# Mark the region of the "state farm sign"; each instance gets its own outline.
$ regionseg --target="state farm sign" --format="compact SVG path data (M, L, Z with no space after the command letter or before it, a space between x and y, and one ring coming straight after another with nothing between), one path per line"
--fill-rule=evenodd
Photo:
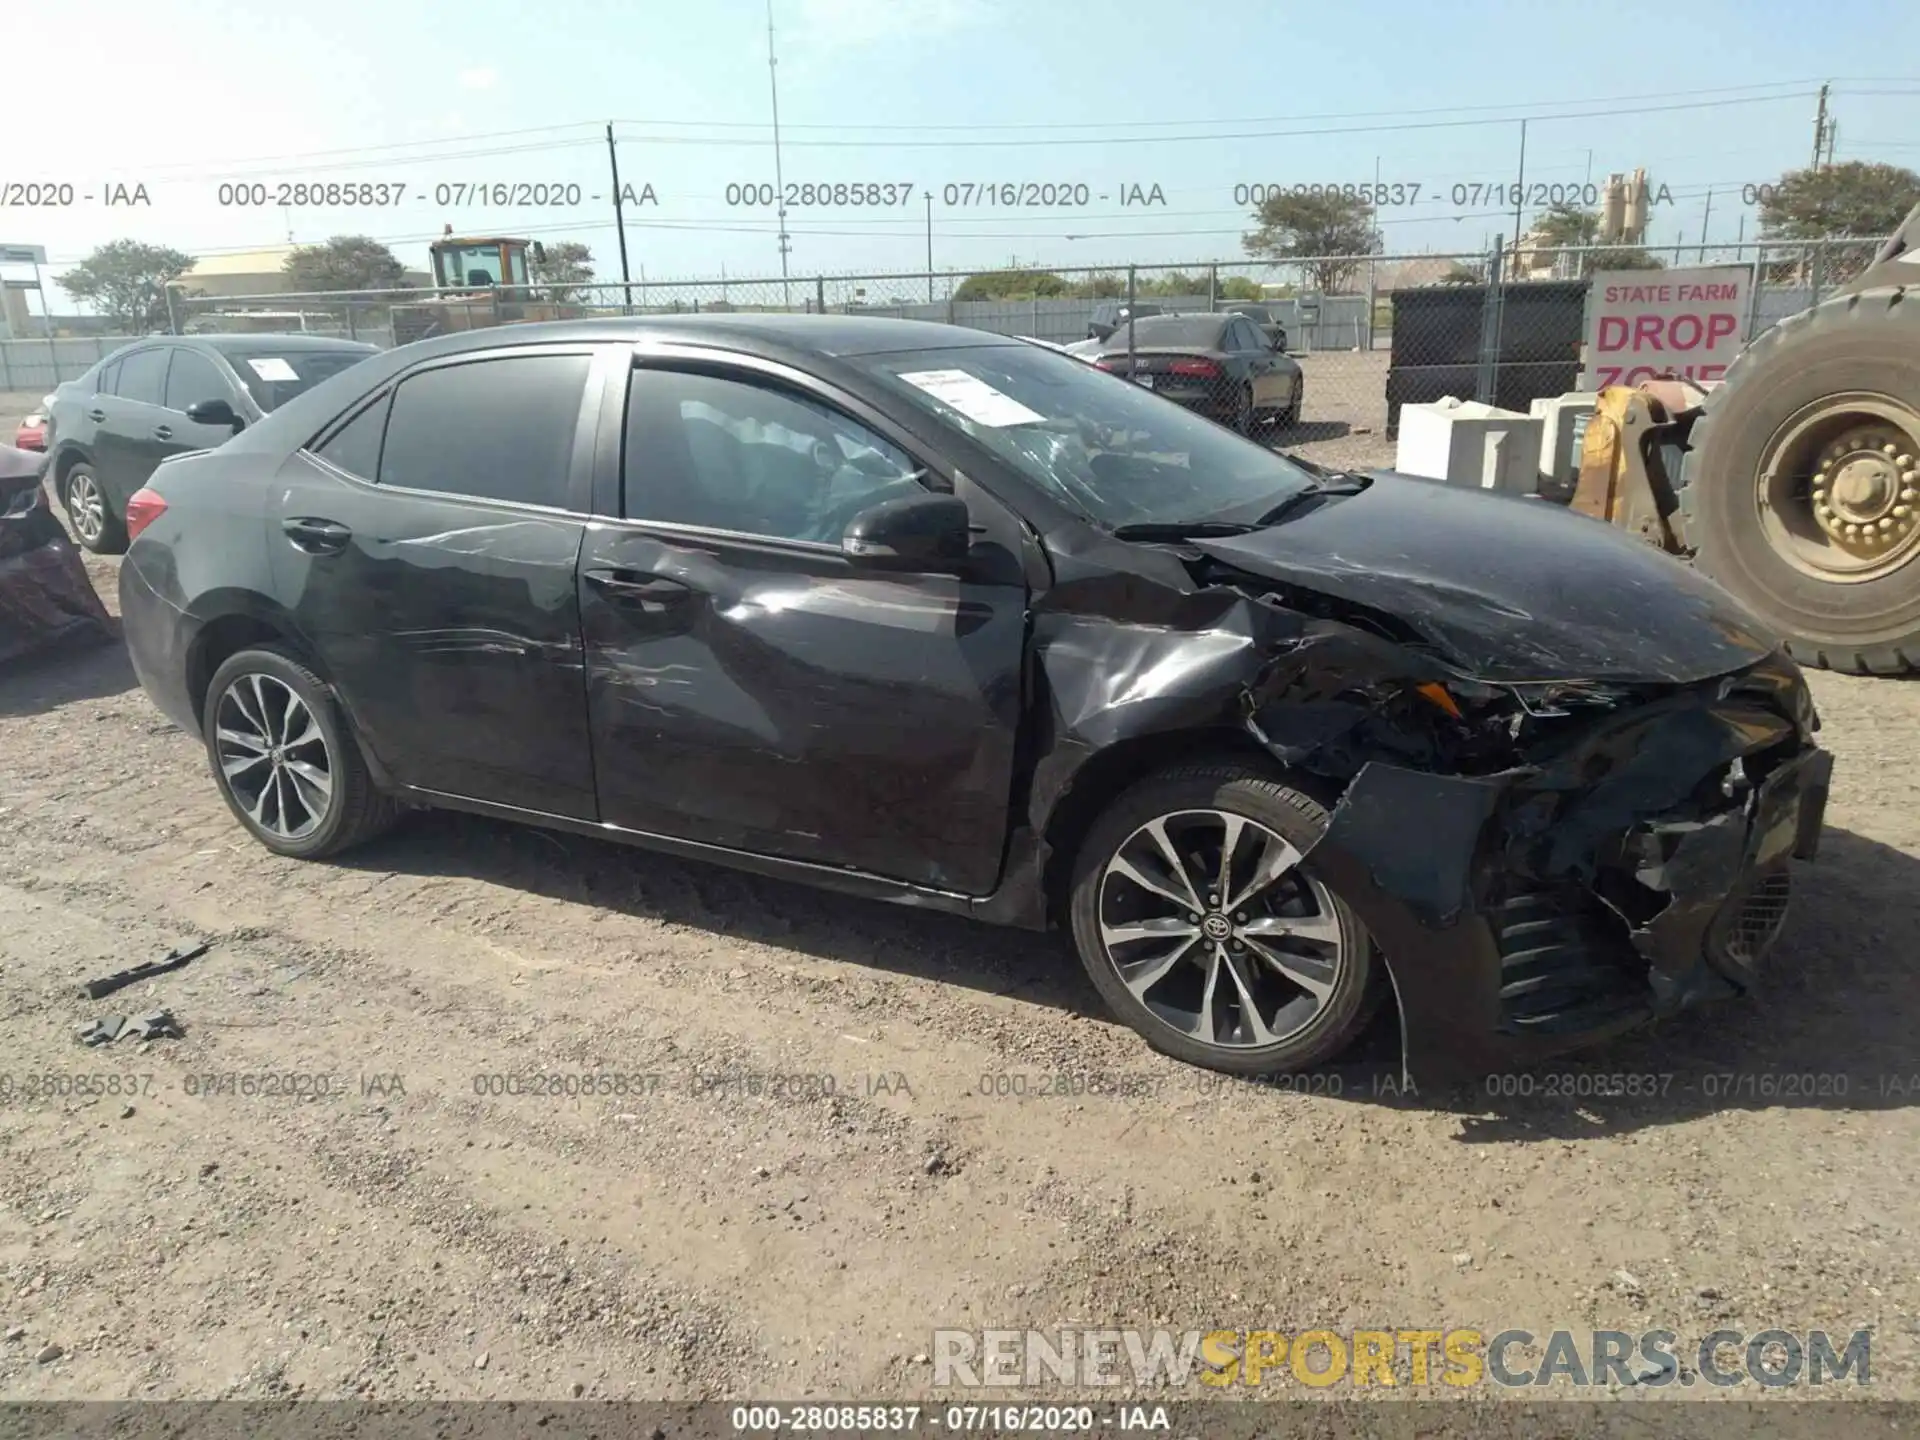
M1633 385L1660 375L1674 374L1707 386L1719 381L1743 346L1750 296L1751 270L1743 266L1723 266L1683 270L1600 273L1591 280L1580 389L1597 390L1616 385Z

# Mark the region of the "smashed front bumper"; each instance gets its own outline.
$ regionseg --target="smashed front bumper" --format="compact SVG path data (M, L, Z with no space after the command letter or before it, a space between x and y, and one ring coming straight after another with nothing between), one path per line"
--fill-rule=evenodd
M1739 993L1752 984L1784 918L1790 858L1812 858L1823 820L1832 758L1811 744L1809 727L1759 698L1722 685L1598 724L1584 741L1543 763L1485 776L1437 775L1375 760L1363 766L1346 790L1310 860L1350 903L1379 943L1399 1002L1406 1072L1418 1083L1442 1083L1532 1062L1603 1039L1703 1000Z

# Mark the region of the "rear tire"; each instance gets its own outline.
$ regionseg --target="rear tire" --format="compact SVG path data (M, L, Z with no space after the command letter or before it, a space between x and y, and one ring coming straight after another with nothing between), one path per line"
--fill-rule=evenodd
M354 736L329 688L296 658L272 646L237 651L215 671L204 701L203 734L213 778L230 809L258 842L277 853L300 859L320 859L358 845L393 825L400 808L374 785Z
M1123 793L1091 827L1076 856L1069 912L1076 949L1092 983L1115 1014L1157 1049L1193 1065L1232 1074L1257 1075L1296 1071L1326 1062L1344 1050L1365 1027L1384 992L1372 941L1350 909L1299 858L1326 830L1328 814L1315 800L1242 764L1221 763L1180 767L1144 781ZM1221 851L1229 851L1225 890L1220 889Z
M1252 385L1243 385L1238 394L1230 423L1231 428L1237 433L1243 436L1252 436L1256 427L1256 415Z
M92 467L85 462L77 462L69 468L60 485L60 496L70 524L79 543L90 552L107 555L124 553L129 543L122 518L115 513Z
M1792 654L1805 663L1853 673L1898 673L1920 668L1920 371L1920 296L1910 289L1876 289L1838 297L1784 321L1759 338L1708 399L1694 428L1682 502L1697 564L1785 639Z

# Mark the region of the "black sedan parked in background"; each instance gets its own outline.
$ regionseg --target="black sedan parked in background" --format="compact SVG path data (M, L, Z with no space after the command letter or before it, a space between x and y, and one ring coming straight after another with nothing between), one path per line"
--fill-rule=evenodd
M1280 317L1283 312L1281 307L1263 302L1235 301L1221 303L1217 308L1223 313L1237 314L1252 321L1270 343L1274 349L1285 352L1287 345L1287 335Z
M80 544L97 553L118 553L126 547L126 502L164 458L188 451L216 447L290 398L378 351L370 344L301 335L248 334L223 337L156 336L122 348L49 395L47 449L56 490Z
M1130 318L1143 318L1164 313L1164 307L1156 303L1137 302L1130 307L1124 302L1105 301L1097 304L1089 321L1087 332L1087 339L1104 340Z
M1067 927L1094 986L1152 1044L1193 1063L1246 1074L1312 1066L1346 1047L1389 991L1397 998L1409 1071L1417 1080L1533 1058L1746 983L1782 921L1788 856L1812 850L1828 768L1800 672L1712 582L1609 526L1548 506L1404 478L1314 471L1071 357L975 330L868 317L741 315L527 325L446 336L382 354L296 398L218 449L162 463L132 505L136 533L119 576L124 628L136 673L159 708L203 739L213 779L241 824L274 852L317 859L372 837L405 805L463 808L1004 924Z
M1245 436L1267 423L1288 427L1298 424L1303 400L1303 377L1299 364L1273 345L1254 322L1236 314L1203 313L1144 317L1115 330L1105 341L1095 364L1228 425Z

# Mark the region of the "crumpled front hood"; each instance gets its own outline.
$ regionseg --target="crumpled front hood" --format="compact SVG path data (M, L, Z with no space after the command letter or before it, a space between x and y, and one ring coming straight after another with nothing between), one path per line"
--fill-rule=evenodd
M1452 487L1433 481L1381 472L1362 494L1331 500L1281 523L1243 536L1193 542L1204 554L1249 573L1392 614L1419 631L1461 669L1481 678L1504 681L1585 679L1687 684L1744 669L1779 645L1726 592L1684 563L1606 524L1547 502Z

